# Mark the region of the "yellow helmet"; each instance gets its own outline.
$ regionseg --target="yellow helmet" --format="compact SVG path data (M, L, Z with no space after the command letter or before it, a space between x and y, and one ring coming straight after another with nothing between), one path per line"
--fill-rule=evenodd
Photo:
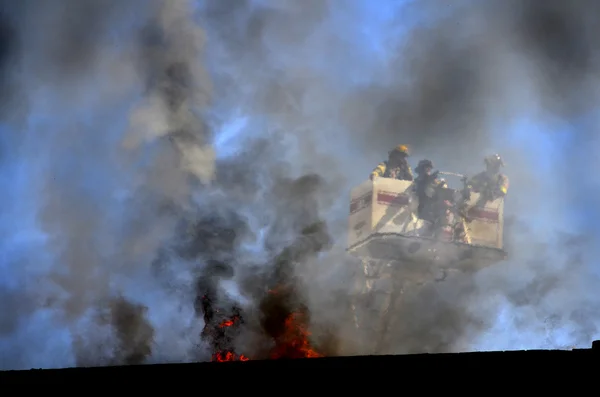
M397 145L391 152L390 150L390 154L395 153L395 152L398 153L408 156L410 155L408 146L404 145Z

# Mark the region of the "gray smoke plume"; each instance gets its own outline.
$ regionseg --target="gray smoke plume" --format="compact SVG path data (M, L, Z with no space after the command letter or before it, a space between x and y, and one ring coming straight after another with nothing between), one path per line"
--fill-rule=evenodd
M405 300L394 328L405 337L390 343L389 352L445 351L587 345L596 333L594 252L597 184L584 172L594 170L595 120L590 114L596 95L595 3L546 1L457 2L447 7L433 1L372 3L360 1L158 1L61 1L1 3L0 35L10 38L0 49L0 85L7 94L2 102L1 179L5 193L1 223L2 249L1 368L16 368L177 361L209 358L200 336L204 324L197 305L198 294L214 289L220 304L242 306L249 329L237 345L247 349L260 332L260 298L276 274L282 255L292 265L295 288L310 312L317 344L329 354L369 353L354 332L349 307L360 267L343 253L349 189L362 181L391 147L403 142L414 147L413 161L429 156L440 168L469 174L481 170L483 156L496 150L505 157L511 186L506 208L511 260L470 278L458 278L422 288ZM326 225L322 233L304 234L313 225ZM584 170L575 179L564 170ZM306 252L285 257L299 247Z
M117 365L124 364L143 364L152 353L154 330L146 318L147 307L140 305L133 304L122 297L116 296L102 305L98 305L95 320L96 327L101 329L100 336L89 329L83 335L76 335L74 342L76 349L76 366L81 367L86 367L111 364ZM110 329L113 332L105 332Z
M579 235L584 233L574 206L596 194L594 184L585 174L570 180L568 189L560 189L554 176L567 177L568 163L582 168L581 157L588 151L579 143L593 137L594 120L589 118L596 95L594 33L594 3L580 1L569 5L559 2L461 2L442 7L436 2L419 2L397 7L388 20L362 2L347 3L327 2L243 2L208 2L204 22L215 41L209 45L219 66L214 73L216 86L224 90L215 96L237 113L265 116L274 129L269 140L289 139L298 148L285 153L295 172L313 170L321 175L334 192L346 192L354 184L360 182L393 145L406 142L414 148L414 157L430 157L440 168L472 174L483 168L482 156L498 150L507 160L506 172L511 177L511 195L507 205L507 240L511 255L511 262L483 272L476 277L448 280L445 284L426 286L404 303L397 327L409 328L390 350L394 352L443 351L484 348L561 347L589 343L596 330L590 323L573 322L594 297L576 286L595 282L593 260L587 259L560 282L553 281L585 251L588 258L594 258L593 244L570 245L562 230ZM343 321L333 313L344 312L348 299L335 300L336 292L348 298L353 262L333 254L319 258L319 272L306 291L320 320ZM332 202L322 213L332 224L332 234L343 240L346 211ZM508 329L519 330L520 337L507 338ZM557 300L556 296L573 293L568 302ZM517 304L512 297L516 294L528 297ZM383 15L395 7L386 3ZM522 320L531 312L537 313L528 321Z
M4 76L27 97L25 108L21 101L11 101L4 106L7 114L22 112L27 118L6 117L12 136L3 143L19 150L17 155L26 159L38 154L25 169L11 168L13 163L6 161L4 170L22 173L4 180L8 189L20 189L20 197L36 197L20 204L9 201L22 215L19 238L39 254L23 254L17 243L3 265L11 299L3 300L3 327L8 343L14 334L24 334L24 322L35 326L3 355L3 368L27 367L37 361L46 366L90 365L143 363L150 357L158 361L187 360L197 344L201 321L193 315L193 276L183 259L172 265L178 277L170 280L171 290L165 289L155 280L150 266L159 251L173 237L183 211L192 203L192 187L212 178L214 160L209 133L200 116L210 96L210 81L202 68L203 32L194 22L191 2L88 2L52 1L41 4L30 2L3 5L8 31L16 36L7 51ZM32 338L42 338L43 327L61 329L62 343L73 343L74 356L51 358L52 352L41 350L36 360ZM156 313L156 302L162 302L161 314ZM177 326L166 325L180 316ZM36 238L29 229L39 226ZM154 332L158 326L165 332Z

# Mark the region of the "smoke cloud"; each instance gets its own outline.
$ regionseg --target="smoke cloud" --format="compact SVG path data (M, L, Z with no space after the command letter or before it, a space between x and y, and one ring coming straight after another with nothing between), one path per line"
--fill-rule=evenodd
M343 253L349 190L364 179L390 148L402 142L413 146L413 161L428 157L441 169L471 174L480 170L484 154L501 152L512 184L506 205L508 261L469 277L459 276L413 289L404 299L390 328L399 336L385 347L389 353L491 349L548 348L588 345L597 334L596 251L595 168L597 73L595 3L591 1L464 1L442 6L437 2L302 1L71 1L0 3L0 78L3 91L0 178L3 188L0 254L0 369L206 360L211 353L200 337L204 324L197 298L210 291L222 305L242 306L248 330L236 343L247 350L264 330L260 323L261 298L278 278L292 279L299 299L308 307L317 345L329 354L369 353L354 327L349 309L360 267Z

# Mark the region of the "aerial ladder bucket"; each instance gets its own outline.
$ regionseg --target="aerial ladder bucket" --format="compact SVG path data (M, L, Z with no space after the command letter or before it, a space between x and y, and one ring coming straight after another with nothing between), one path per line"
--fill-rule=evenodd
M493 201L481 204L479 193L472 193L466 203L466 212L469 220L467 224L470 243L455 240L453 235L433 237L431 222L417 218L418 198L413 190L413 182L386 178L378 178L374 181L368 180L355 187L351 192L350 209L348 229L348 252L360 258L387 261L400 261L407 271L412 267L426 264L463 271L475 271L506 259L506 254L503 248L503 217L504 199L500 198ZM461 195L460 191L449 188L444 190L444 194L450 196ZM440 173L440 174L460 176L460 174Z

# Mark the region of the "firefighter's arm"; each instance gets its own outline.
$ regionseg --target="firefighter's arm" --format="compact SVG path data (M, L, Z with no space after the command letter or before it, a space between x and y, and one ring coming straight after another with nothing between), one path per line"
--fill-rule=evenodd
M385 173L386 169L386 164L387 163L383 162L379 164L378 165L372 172L370 176L370 179L373 180L377 177L380 177Z
M467 180L466 183L468 189L476 193L480 193L482 189L481 176L481 174L476 174Z
M406 171L405 169L405 174L406 180L413 181L414 179L414 175L412 170L410 166L407 166Z

